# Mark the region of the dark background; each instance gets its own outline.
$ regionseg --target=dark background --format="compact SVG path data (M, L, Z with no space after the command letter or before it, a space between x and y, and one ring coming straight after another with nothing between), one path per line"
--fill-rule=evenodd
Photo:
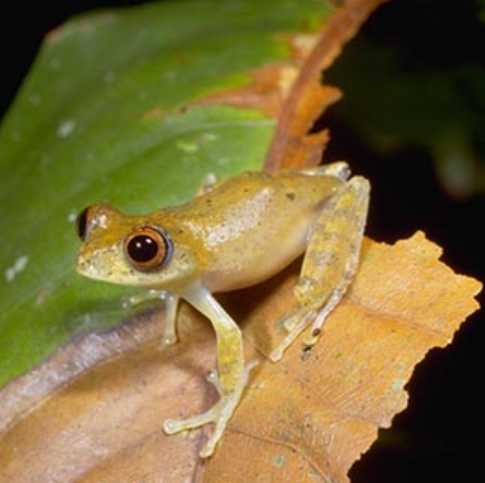
M468 319L456 336L452 348L432 350L423 362L419 364L407 388L410 394L408 409L395 417L392 429L380 431L378 440L364 457L353 466L350 475L353 482L395 482L448 481L465 482L483 479L481 469L482 445L477 443L481 435L485 400L482 391L483 373L482 345L485 341L483 313L479 312ZM485 265L483 261L484 240L482 233L485 203L482 194L460 199L451 196L440 186L430 153L421 146L403 145L386 155L376 152L361 133L346 122L345 101L321 118L320 124L331 128L332 140L326 154L328 160L348 159L353 170L370 178L373 188L368 235L377 240L392 243L398 239L409 237L418 229L424 230L429 238L444 248L443 260L459 273L472 275L485 281ZM472 1L450 2L435 0L395 0L380 9L365 26L358 37L398 49L412 68L418 65L442 65L450 62L450 58L463 58L483 64L484 26L476 20L477 3ZM0 103L0 116L6 111L33 60L45 34L73 15L97 7L107 7L143 3L139 1L105 1L85 0L77 1L4 5L2 9L2 28L0 34L2 54ZM345 52L338 62L345 62Z

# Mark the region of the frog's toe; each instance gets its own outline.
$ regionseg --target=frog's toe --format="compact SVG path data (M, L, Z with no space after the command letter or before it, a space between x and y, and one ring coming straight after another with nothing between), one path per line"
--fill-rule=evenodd
M223 390L220 384L219 376L218 375L217 370L213 370L211 371L210 371L206 378L208 382L212 384L216 389L220 396L221 394L222 396Z
M206 412L183 420L166 420L163 425L164 433L171 434L197 428L209 423L214 423L214 431L200 452L202 458L208 457L212 455L217 444L223 434L228 421L232 415L240 399L240 394L234 392L228 395L222 396L220 400L210 409Z
M162 349L168 346L170 346L176 344L178 341L178 339L176 335L172 334L167 334L169 335L163 335L161 343L162 345Z
M270 353L269 357L272 362L276 362L282 359L284 353L297 337L310 325L312 318L314 318L316 314L314 310L303 309L299 309L282 321L282 324L288 332L286 336L274 350Z
M278 326L283 328L287 333L291 332L298 323L302 316L304 312L299 308L294 310L278 321L277 324Z
M121 299L121 305L123 309L128 309L140 304L144 301L144 298L138 295L132 295L128 296L123 296Z
M282 325L285 329L287 332L291 332L297 323L298 321L299 320L295 317L289 316L280 321L280 325Z
M212 455L217 444L221 438L228 422L235 410L240 400L242 392L247 383L250 371L257 365L256 360L247 364L235 389L229 393L225 394L223 393L216 370L209 373L208 379L217 389L221 395L220 399L214 406L204 413L181 420L166 420L162 426L166 434L172 434L200 427L208 423L214 423L214 430L208 441L200 452L200 456L204 458Z
M173 434L188 430L197 428L206 424L212 422L216 419L217 411L217 403L215 406L206 412L192 417L180 420L174 420L170 419L166 420L163 424L163 429L166 434Z

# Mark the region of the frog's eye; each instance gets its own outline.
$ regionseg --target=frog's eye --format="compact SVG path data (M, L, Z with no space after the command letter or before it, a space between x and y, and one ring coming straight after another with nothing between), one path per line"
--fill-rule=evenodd
M77 233L81 241L85 241L87 233L88 217L88 215L89 207L87 207L79 214L76 220Z
M139 227L125 239L125 253L131 265L138 270L143 271L149 271L161 268L169 262L173 250L171 241L166 234L161 231L151 227Z

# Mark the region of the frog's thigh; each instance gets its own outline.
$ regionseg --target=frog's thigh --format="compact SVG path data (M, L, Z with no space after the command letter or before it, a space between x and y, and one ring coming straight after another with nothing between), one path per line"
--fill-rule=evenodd
M348 285L356 270L367 213L369 197L369 184L366 179L359 177L354 177L327 203L312 229L312 233L307 248L302 266L300 277L295 288L295 295L300 305L307 307L321 306L345 279Z
M294 290L299 306L283 323L290 333L270 356L272 360L279 360L286 349L309 324L313 318L312 340L306 341L307 345L313 345L316 341L326 317L341 300L357 269L361 245L368 207L370 186L367 180L361 177L354 177L339 190L323 209L314 226L305 255L300 276Z

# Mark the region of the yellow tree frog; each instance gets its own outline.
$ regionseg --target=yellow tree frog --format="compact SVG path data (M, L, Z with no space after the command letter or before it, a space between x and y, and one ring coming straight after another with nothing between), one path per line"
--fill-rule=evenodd
M210 378L221 396L218 402L205 413L182 420L167 420L164 424L164 431L170 434L213 423L214 431L200 454L203 458L211 455L240 399L253 364L244 364L242 333L239 328L214 297L214 293L233 290L253 285L270 277L284 268L300 255L305 253L300 276L294 291L299 306L281 322L288 334L269 356L274 361L281 359L285 350L306 327L312 327L305 347L311 347L317 340L326 317L340 301L357 270L361 243L367 214L370 187L366 179L358 176L352 177L346 163L340 162L320 167L296 171L284 171L273 175L262 172L248 172L209 187L191 201L180 206L162 209L146 215L134 216L124 214L106 204L95 204L84 210L78 218L78 230L82 243L77 260L77 272L93 279L146 288L146 298L163 297L167 306L164 339L167 344L176 342L176 318L178 301L181 297L207 317L214 327L217 341L217 370Z

